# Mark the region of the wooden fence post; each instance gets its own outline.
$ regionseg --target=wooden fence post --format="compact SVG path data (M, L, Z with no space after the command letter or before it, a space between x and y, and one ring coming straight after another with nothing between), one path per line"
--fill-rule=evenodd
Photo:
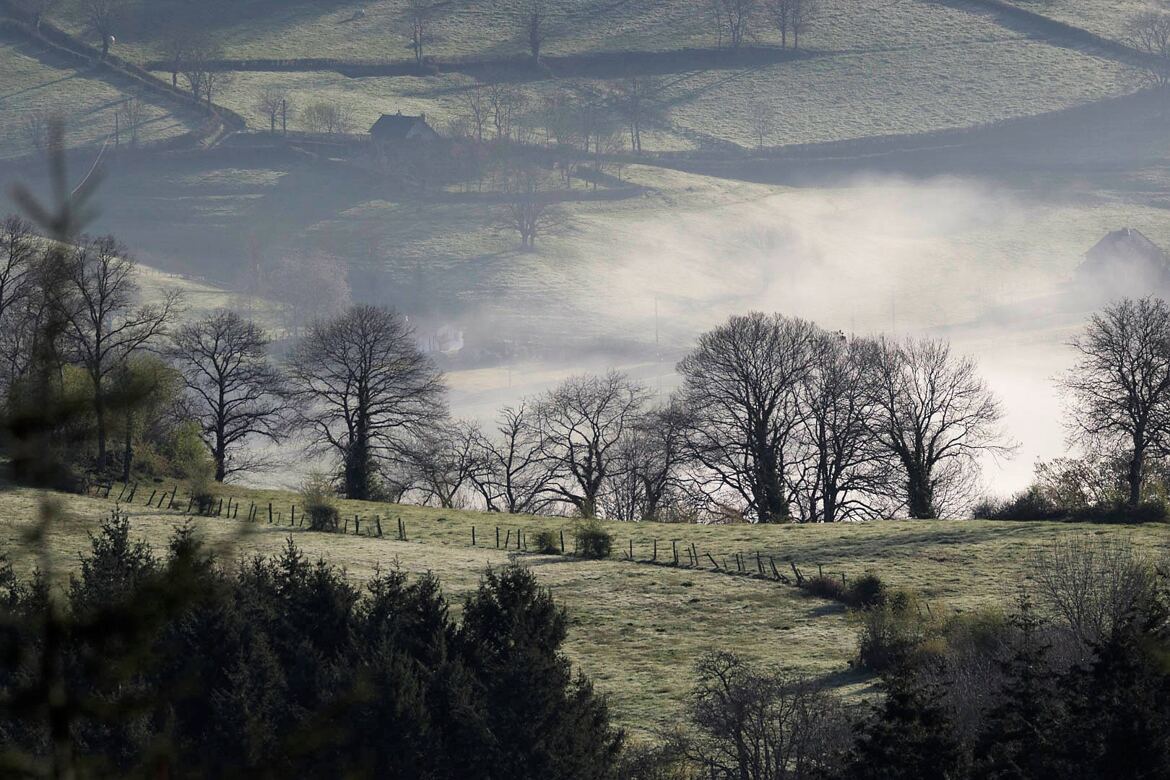
M629 541L629 560L634 561L633 542L632 537Z
M377 534L379 538L383 538L383 532L380 520L380 515L375 515L375 521L377 530Z
M218 502L216 514L218 516L222 515L223 504L223 500L221 497Z
M186 511L188 514L191 512L191 508L193 504L194 498L192 495L189 499Z
M121 501L129 483L123 483L123 486L120 491L119 496L117 500L119 502Z
M268 523L271 524L273 523L273 512L272 503L268 501Z
M500 530L497 525L495 528L495 544L497 550L500 546Z
M679 565L679 558L677 548L677 540L671 540L673 557L673 562L676 567Z
M656 537L653 541L652 561L657 561L657 542Z
M348 517L347 517L344 522L343 529L343 534L349 533L348 532L348 525L349 521Z
M471 528L472 546L475 547L476 545L476 530L474 524Z
M290 526L295 525L296 514L295 511L295 504L291 504Z
M720 567L718 563L709 552L704 554L711 560L712 564L715 566L716 570L720 570Z
M697 548L695 547L694 543L691 543L692 556L694 563L693 565L697 567L699 564L699 557L697 552Z
M158 489L154 489L151 494L147 502L147 507L152 505Z
M355 513L354 519L355 527L355 535L360 535L360 520L359 515Z
M758 550L756 554L757 560L758 572L762 577L764 574L764 568L763 568L761 555Z
M559 533L560 535L560 543L561 553L563 556L566 552L566 549L563 529L560 529Z

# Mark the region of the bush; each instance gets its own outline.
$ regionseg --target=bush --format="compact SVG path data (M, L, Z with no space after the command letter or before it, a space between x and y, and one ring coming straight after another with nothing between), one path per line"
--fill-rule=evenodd
M1128 524L1161 523L1167 522L1168 514L1166 505L1160 501L1144 501L1134 508L1129 508L1123 503L1115 503L1107 505L1088 507L1076 512L1075 519L1080 521L1107 524Z
M612 549L612 536L598 520L591 520L580 524L574 530L574 537L576 544L576 554L582 557L592 559L603 559L609 557Z
M339 526L339 511L334 501L335 493L334 489L328 478L319 473L312 473L306 479L301 488L300 493L304 511L309 520L310 531L336 531Z
M201 476L191 480L190 489L194 505L198 514L209 516L216 502L217 498L213 490L214 482L206 476Z
M848 603L856 607L866 608L881 605L886 601L888 590L881 578L874 572L868 571L853 581L849 588L847 595Z
M976 518L995 520L1034 521L1048 521L1069 518L1070 512L1067 508L1058 506L1044 495L1038 487L1034 486L1018 493L1009 500L985 499L976 505L973 513Z
M887 588L875 572L867 572L848 585L840 579L831 576L819 575L804 579L799 586L812 595L840 602L856 608L866 608L876 606L886 602Z
M899 593L880 604L866 609L861 613L861 630L859 638L858 663L861 668L876 672L882 672L911 665L921 656L932 633L932 620L921 615L916 600L907 594Z
M558 534L551 530L541 530L536 534L534 540L536 551L546 554L560 554L559 539Z
M811 595L844 603L848 602L846 586L837 578L830 576L818 575L804 579L799 586Z

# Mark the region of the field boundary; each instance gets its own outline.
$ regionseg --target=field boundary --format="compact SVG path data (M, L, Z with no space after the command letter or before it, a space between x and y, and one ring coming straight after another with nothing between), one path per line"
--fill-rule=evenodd
M49 50L66 60L109 71L130 81L162 101L180 105L184 109L201 114L210 124L179 137L190 137L192 144L212 146L234 133L246 129L246 122L238 113L213 103L209 105L174 87L145 70L112 54L102 56L100 51L48 22L43 22L36 28L15 8L6 0L0 0L0 31L12 33ZM173 147L175 142L166 142Z
M655 566L768 581L802 589L808 578L792 558L782 558L778 564L775 555L756 551L724 553L699 548L696 544L681 538L664 539L661 557L657 538L650 539L651 557L637 557L648 544L644 541L637 547L630 536L624 545L619 544L605 560L640 565ZM306 511L294 501L289 502L287 514L283 503L250 501L243 520L238 516L244 502L231 496L217 499L201 513L194 496L189 494L184 505L179 487L176 483L170 489L154 487L140 506L190 516L292 528L305 529ZM563 528L559 533L559 553L528 549L528 536L532 530L519 524L501 524L488 521L483 527L494 530L494 546L491 535L485 543L477 535L477 524L470 527L469 547L476 549L494 549L512 556L556 555L571 560L587 560L576 554L575 540L573 553L569 552ZM383 538L405 543L410 542L410 533L405 521L391 512L386 515L357 513L338 517L338 531L330 532L369 538ZM125 506L133 506L140 484L109 482L94 486L89 493L95 497L114 501L118 512ZM843 586L848 582L846 572L830 572L828 576L840 578ZM816 564L819 579L827 576L822 566ZM119 494L112 496L112 489L120 484ZM787 566L793 572L791 577L784 571ZM704 565L704 559L710 561L711 567Z

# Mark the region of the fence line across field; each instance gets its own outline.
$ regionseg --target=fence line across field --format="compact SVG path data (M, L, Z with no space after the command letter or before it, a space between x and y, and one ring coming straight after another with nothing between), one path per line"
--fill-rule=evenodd
M710 550L700 551L696 544L679 538L670 539L670 558L659 560L659 539L654 537L647 541L637 542L630 536L619 560L642 565L669 566L780 582L786 584L803 585L807 577L793 560L786 559L794 575L790 578L780 570L773 555L767 555L758 550L747 553L737 551L728 556L720 554L718 559ZM144 504L152 508L167 509L200 516L238 520L241 502L228 495L226 508L222 497L218 499L214 510L204 513L191 511L195 504L195 495L190 495L185 506L177 500L179 491L177 485L169 490L154 488ZM494 548L512 553L528 553L528 529L496 525ZM349 532L350 518L346 517L338 531L344 535L363 536L367 538L385 538L380 515L362 517L357 512L353 516L353 533ZM284 513L271 502L259 505L252 499L244 519L247 523L259 523L262 510L266 512L268 525L283 525ZM114 501L133 505L139 486L137 482L123 484ZM298 516L297 503L288 504L288 526L304 528L306 514L302 506ZM559 555L575 557L578 553L576 537L572 553L568 551L563 528L559 530ZM114 481L96 484L93 491L98 498L111 498ZM406 523L398 515L395 540L409 542ZM480 548L477 526L470 527L470 546ZM650 546L650 558L637 558L637 544ZM847 583L846 572L838 572L829 576L839 576L843 585ZM819 579L825 577L823 565L816 564ZM680 556L679 543L688 557L685 565ZM711 567L702 566L703 558L710 561Z

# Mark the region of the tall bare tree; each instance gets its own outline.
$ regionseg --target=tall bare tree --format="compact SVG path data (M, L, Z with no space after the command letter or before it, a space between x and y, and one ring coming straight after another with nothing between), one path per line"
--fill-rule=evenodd
M683 404L673 399L664 404L649 410L639 416L617 448L615 460L620 462L605 494L606 516L622 520L661 520L666 512L676 509L683 494L683 466L687 463L686 432L690 422Z
M981 377L973 360L953 355L947 342L928 339L907 339L900 342L880 341L874 364L879 385L877 400L882 418L875 431L880 441L901 464L906 506L912 518L937 518L941 513L961 511L963 481L970 477L978 456L985 454L1009 454L1012 448L1000 428L1002 413L1000 402Z
M1163 88L1170 85L1170 12L1158 9L1144 12L1132 18L1127 25L1129 42L1131 46L1146 55L1147 63L1145 70L1146 80L1154 87Z
M323 252L311 252L303 254L293 253L284 255L269 263L264 270L266 293L282 305L281 314L288 336L297 337L303 328L314 320L332 317L347 308L351 302L351 289L346 266L339 257Z
M797 435L802 424L801 383L812 366L819 331L814 324L803 320L755 312L731 317L726 323L700 336L697 347L677 365L683 379L682 398L690 412L692 426L688 432L690 452L699 465L700 486L713 502L723 502L722 496L730 491L760 523L782 522L790 518L792 501L787 482L796 457Z
M34 233L31 223L16 215L11 215L0 222L0 359L4 360L0 372L0 388L7 388L14 379L20 375L27 349L26 334L30 318L35 316L29 305L36 288L36 267L41 255L40 238Z
M621 86L618 98L622 115L628 127L631 151L639 155L642 150L642 133L648 123L660 115L661 109L658 103L661 97L662 85L659 79L652 77L635 77L628 78Z
M287 90L278 85L271 84L264 87L260 92L257 99L257 107L270 122L270 133L275 133L278 120L281 120L282 128L286 127L289 102Z
M1125 299L1108 307L1091 318L1084 331L1071 344L1079 355L1078 363L1063 377L1062 383L1068 394L1068 410L1073 438L1090 449L1119 455L1126 463L1127 504L1132 508L1140 503L1151 460L1170 453L1170 308L1162 299L1144 298L1139 300Z
M189 409L198 423L215 464L215 479L221 482L232 475L264 465L260 459L242 454L241 450L249 439L260 438L275 442L283 437L286 401L282 377L270 361L267 351L268 341L258 326L235 313L221 310L179 327L172 336L170 355L181 373L190 399Z
M726 45L732 49L739 49L749 33L750 24L755 11L757 0L710 0L712 13L718 29L718 45L722 47L726 39Z
M121 0L81 0L81 10L84 15L86 25L90 32L99 38L103 58L108 55L110 46L114 39L114 32L117 16L121 9L122 4Z
M421 493L424 506L435 500L441 508L464 508L463 494L465 488L472 484L484 467L479 446L479 432L473 425L464 421L449 421L424 433L417 440L409 442L403 450L402 459L405 472L411 476L410 482L414 491Z
M300 425L318 450L335 454L341 462L342 480L347 497L367 500L376 490L380 464L400 458L404 445L423 436L446 417L445 384L441 373L416 344L414 333L402 315L384 308L360 305L333 319L315 322L294 349L288 364L293 393L300 402L298 413Z
M436 7L432 0L406 0L403 16L403 23L406 30L410 48L415 58L416 66L421 68L425 60L425 47L430 40L430 25L432 18L436 11Z
M497 419L494 434L490 436L480 432L477 438L478 457L481 467L470 476L489 510L510 513L533 513L541 510L550 500L551 487L556 475L556 462L546 456L542 444L536 410L527 402L517 406L502 408Z
M84 368L92 384L92 399L97 449L97 471L103 472L107 465L108 400L107 387L111 375L139 350L154 346L178 314L180 299L176 293L167 294L159 303L138 304L139 290L135 277L136 264L127 249L110 236L81 240L70 261L69 289L72 302L68 307L66 341L77 362Z
M794 48L799 49L801 36L809 31L815 22L819 11L818 0L764 0L764 7L770 21L781 37L782 47L787 48L789 35L792 35Z
M490 109L490 104L487 87L478 84L460 94L460 104L469 126L472 137L479 143L483 143L485 130L488 125Z
M618 445L637 422L648 397L646 389L619 371L597 376L585 375L570 378L543 396L538 403L539 432L544 456L556 466L558 478L551 487L556 496L574 507L582 517L595 517L600 507L599 501L609 479L618 472L622 462L616 457Z
M749 116L749 123L757 143L757 149L763 149L767 140L771 137L775 123L775 110L769 105L758 100L752 104Z
M548 21L549 13L549 0L526 0L523 10L523 33L533 65L539 64L542 48L549 33Z
M889 510L891 499L898 494L897 464L872 431L884 422L878 396L880 391L876 367L877 345L869 340L846 337L842 334L821 332L815 345L813 362L801 386L803 413L799 441L804 452L793 488L802 511L802 518L808 522L831 522L879 517Z
M232 80L232 72L218 67L216 60L222 58L222 50L218 44L206 34L193 34L188 40L183 56L181 70L194 101L204 101L210 109L216 94Z
M511 173L505 185L505 200L501 214L502 222L505 227L518 233L521 241L521 247L526 250L534 250L536 238L560 220L560 214L553 207L550 196L542 188L540 175L537 170L530 168L522 168Z
M146 116L147 104L140 97L132 95L123 100L119 105L117 111L121 127L125 128L129 133L131 146L138 146L141 128Z

